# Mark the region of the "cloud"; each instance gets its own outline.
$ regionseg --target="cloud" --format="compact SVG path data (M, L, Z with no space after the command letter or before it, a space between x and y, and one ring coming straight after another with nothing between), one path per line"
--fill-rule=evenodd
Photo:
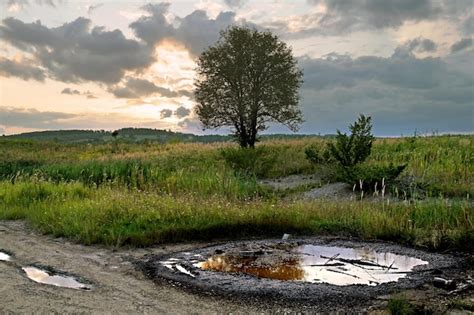
M39 81L45 81L45 74L43 70L33 65L32 61L28 60L22 60L22 62L18 62L10 60L4 58L0 58L0 75L8 77L12 76L14 77L18 77L24 80L28 80L31 79Z
M224 3L231 8L239 8L243 6L243 5L247 3L247 0L224 0Z
M61 125L61 121L69 119L79 116L75 114L64 113L60 112L43 111L39 111L35 109L22 109L11 107L0 107L0 125L8 127L37 128L43 129L44 128L54 128Z
M321 58L304 57L299 59L299 65L304 71L304 83L301 90L302 100L302 110L307 123L302 125L301 132L312 132L333 133L336 128L343 130L361 113L373 116L375 132L379 135L397 135L410 133L416 129L420 131L473 131L472 121L474 104L474 78L471 72L474 53L466 50L461 55L455 54L445 58L418 58L409 51L398 49L391 56L386 58L370 56L354 58L346 55L330 54Z
M161 119L168 118L172 116L173 112L172 110L168 109L164 109L160 111L160 115Z
M7 10L10 12L17 12L24 9L32 3L32 1L28 0L8 0L7 3ZM63 2L62 0L37 0L33 1L38 5L47 5L51 7L55 7L59 4Z
M0 38L21 50L31 54L48 74L52 78L65 82L95 81L109 84L119 82L124 75L126 71L134 71L146 68L153 62L153 48L134 40L125 38L120 30L106 31L104 27L92 27L91 20L81 17L55 28L49 28L41 24L41 22L25 23L13 17L3 19L0 29Z
M97 97L92 93L89 91L87 91L82 94L85 95L86 95L87 99L95 99L99 98Z
M473 44L473 39L471 38L464 38L459 41L455 43L451 46L451 53L454 53L465 49L472 46Z
M419 37L408 41L403 45L410 51L414 51L422 53L425 52L433 52L437 50L437 44L431 40Z
M191 110L186 108L182 106L179 106L174 113L178 118L183 118L189 116L191 112Z
M87 12L89 16L90 15L94 12L92 11L94 11L100 7L103 6L103 3L99 3L95 5L92 5L88 6Z
M174 126L172 123L159 121L154 118L148 118L136 119L125 114L113 113L88 113L74 114L61 112L47 111L39 111L35 109L28 109L12 107L0 107L0 126L5 127L7 133L9 128L22 129L46 130L71 129L117 129L127 127L147 127L163 129L168 129Z
M81 92L75 89L68 88L64 88L61 92L61 94L78 95L82 94L81 93Z
M290 19L286 18L271 22L267 26L288 38L303 38L318 35L325 35L329 36L345 34L349 32L371 30L396 29L408 22L430 21L441 18L447 18L456 21L463 13L472 11L472 1L468 0L388 0L384 1L376 0L307 0L308 4L313 5L317 9ZM303 25L300 29L293 30L290 26L291 24Z
M184 90L174 91L156 85L152 82L142 79L132 78L128 77L123 85L109 88L109 92L110 92L115 96L119 98L138 98L151 95L157 93L164 97L173 97L186 96L191 97L192 93L188 91Z
M76 89L68 88L64 88L61 92L61 94L76 95L82 95L87 97L87 99L95 99L97 98L92 92L88 91L82 92Z
M470 35L474 34L474 15L471 15L462 22L461 27L462 32L466 35Z
M161 3L157 4L147 4L141 8L149 14L143 16L136 21L130 24L130 28L134 31L135 35L149 45L154 45L165 39L171 39L181 42L192 54L196 55L212 44L218 39L220 31L233 24L236 23L235 13L231 12L222 12L214 19L210 19L204 10L196 10L183 18L178 17L171 23L165 18L169 8L169 3Z

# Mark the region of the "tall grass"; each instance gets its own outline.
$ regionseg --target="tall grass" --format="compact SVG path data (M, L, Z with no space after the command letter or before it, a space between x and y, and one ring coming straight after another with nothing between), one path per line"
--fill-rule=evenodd
M43 232L67 237L86 244L100 243L112 246L127 245L144 246L162 242L203 239L228 238L255 236L280 236L283 232L310 235L320 233L343 233L370 239L395 240L406 244L434 248L459 248L473 251L473 207L467 202L450 202L435 200L428 203L394 203L383 206L374 202L344 201L287 202L263 200L243 201L231 201L221 197L204 198L194 195L174 196L107 187L95 189L77 183L73 184L42 182L19 182L15 184L0 181L0 219L25 219Z
M248 236L272 236L284 233L314 234L321 233L345 233L366 238L388 239L413 245L435 248L461 248L472 251L473 237L473 205L470 197L474 192L474 136L443 136L436 137L377 140L367 163L375 165L408 164L402 175L417 184L423 184L435 198L425 201L400 202L391 204L360 201L285 201L259 186L254 176L241 176L226 161L225 152L235 152L233 144L170 144L166 145L134 144L85 144L67 145L26 141L0 140L0 219L25 219L44 232L59 236L65 236L87 244L100 243L114 246L128 244L143 246L159 242L195 239L230 238ZM305 147L312 144L323 146L327 140L318 137L296 140L271 140L259 144L266 160L250 165L256 168L253 172L263 177L276 177L294 174L309 174L316 171L303 154ZM445 196L463 197L446 202Z

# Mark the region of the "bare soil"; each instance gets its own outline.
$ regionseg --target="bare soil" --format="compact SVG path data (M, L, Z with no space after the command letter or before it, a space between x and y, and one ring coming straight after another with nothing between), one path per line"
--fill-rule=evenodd
M283 190L296 188L303 185L322 184L322 177L317 174L312 175L292 175L284 177L279 178L267 179L262 179L257 182L262 185L268 186L276 190Z
M63 239L56 239L36 233L20 221L0 221L0 249L13 254L10 262L0 261L0 314L19 313L23 314L44 313L83 313L106 314L161 313L172 314L195 313L256 313L264 311L257 305L253 306L237 303L211 296L194 295L166 283L159 285L145 278L141 272L137 271L130 261L137 257L152 253L161 254L202 246L202 244L184 244L142 249L121 249L116 251L94 246L84 246L71 243ZM75 275L92 283L93 289L89 291L70 289L36 283L26 277L20 268L33 264L49 266L56 270Z
M125 314L138 313L165 314L266 313L308 313L341 311L346 313L355 311L377 314L386 313L387 302L390 298L389 294L380 295L358 306L356 300L348 304L342 303L337 304L297 303L286 300L279 301L271 298L236 295L223 295L216 291L191 289L177 281L172 281L153 276L153 282L136 266L152 257L163 257L194 250L203 250L218 245L218 243L198 243L176 244L139 249L121 249L115 250L97 246L86 246L75 244L61 238L54 238L39 234L29 227L22 221L0 221L0 250L12 254L11 261L0 261L0 314L49 313ZM430 282L401 292L411 301L421 307L430 306L436 313L449 311L458 314L463 312L448 305L453 301L461 301L472 305L474 298L472 290L466 291L461 294L449 295L446 290L433 287ZM35 265L48 266L55 270L76 276L92 285L92 290L77 290L36 283L26 277L20 267ZM444 276L465 279L473 276L472 267L458 270L453 274L445 273ZM343 302L337 294L330 299Z

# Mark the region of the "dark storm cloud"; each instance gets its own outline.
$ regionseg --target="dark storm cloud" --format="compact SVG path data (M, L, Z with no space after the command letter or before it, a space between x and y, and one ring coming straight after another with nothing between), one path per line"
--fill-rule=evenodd
M175 21L178 26L175 26L166 20L165 15L168 11L169 7L169 3L160 3L158 4L147 4L141 8L149 14L140 18L136 21L130 24L136 36L150 45L153 45L165 39L172 39L181 42L192 54L197 55L218 39L221 30L235 23L235 13L231 12L222 12L214 19L210 19L205 11L197 10L182 18L177 17Z
M175 91L170 90L156 85L152 82L142 79L131 78L127 78L126 82L122 85L109 88L109 92L110 92L115 96L119 98L138 98L151 95L157 93L164 97L173 97L186 96L191 97L191 92L183 90Z
M126 71L146 68L153 60L152 55L153 49L137 41L125 38L120 30L107 31L102 27L91 27L91 20L83 18L78 18L70 23L66 23L59 27L51 28L44 26L39 22L26 23L11 17L3 20L0 29L0 38L21 50L32 54L34 58L38 61L51 77L61 81L68 82L93 81L107 83L116 83L120 81Z
M172 110L168 109L164 109L160 111L160 115L161 119L168 118L172 116L173 112Z
M8 60L9 59L0 58L0 76L10 77L11 76L20 78L24 80L28 80L31 79L39 81L45 81L45 75L42 69L39 68L28 61L19 62Z
M35 109L22 109L11 107L0 107L0 125L8 127L37 128L43 129L46 128L50 128L51 129L62 125L61 120L65 120L77 117L77 115L73 114L58 112L50 112L48 111L42 112Z
M296 32L290 31L287 20L274 21L266 26L288 38L301 38L318 35L340 35L348 32L366 30L376 30L390 28L397 28L407 22L416 22L429 20L433 20L439 18L447 18L458 24L461 16L464 16L468 12L472 12L472 0L387 0L383 1L377 0L307 0L310 5L323 5L328 9L323 13L310 13L299 16L301 24L309 26ZM466 20L466 26L467 28L470 20Z
M362 82L374 80L387 85L412 89L427 89L434 88L444 83L444 80L450 77L451 73L442 59L429 57L420 59L416 57L408 51L398 48L391 57L387 58L371 56L364 56L355 59L345 55L331 54L319 59L301 58L299 64L304 70L305 78L305 86L317 89L334 87L335 86L352 87ZM467 83L472 83L472 79L468 75L459 73Z
M183 118L189 116L191 112L191 110L186 108L182 106L179 106L174 113L178 118Z
M331 54L322 58L313 59L306 57L300 59L299 64L304 70L304 83L301 91L303 113L307 123L303 125L301 132L316 132L331 133L337 128L342 130L361 113L373 116L375 132L379 135L397 135L410 133L416 129L420 131L474 131L472 125L474 102L474 78L468 62L474 58L472 51L461 55L453 55L449 58L417 58L409 50L398 47L392 56L386 58L369 56L354 58L343 55Z
M451 46L451 52L454 53L463 50L472 46L473 44L473 39L471 38L464 38L459 41L455 43Z
M436 18L441 11L441 7L436 2L429 0L389 0L385 1L375 0L354 0L350 1L342 0L309 0L308 3L314 5L323 4L327 9L325 13L310 14L302 16L307 24L313 24L317 25L291 34L285 34L291 37L303 37L315 35L336 35L350 31L391 28L396 28L408 21L418 21ZM279 28L285 25L284 21L274 25Z

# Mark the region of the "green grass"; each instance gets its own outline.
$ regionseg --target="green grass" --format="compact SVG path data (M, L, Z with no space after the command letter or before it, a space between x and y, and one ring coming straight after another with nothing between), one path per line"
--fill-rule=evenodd
M467 202L453 202L447 205L444 200L416 203L381 204L370 202L332 202L326 201L304 202L288 202L265 200L237 201L232 202L220 197L203 198L196 195L184 195L176 196L107 187L95 189L77 183L21 182L14 184L3 181L0 185L0 219L25 219L44 233L68 237L84 244L100 243L115 246L128 244L142 246L163 242L201 239L232 238L254 236L279 236L283 233L292 233L305 235L343 233L370 239L395 240L404 244L434 248L458 248L471 251L473 240L473 210Z
M312 144L323 146L326 140L317 137L294 140L271 140L259 144L261 152L255 162L248 166L244 156L232 149L235 145L227 143L203 144L176 144L158 145L149 143L65 144L19 140L0 140L0 219L24 219L45 233L67 237L86 244L100 243L115 246L129 244L140 246L163 242L201 239L278 236L285 232L308 235L344 233L369 239L393 240L405 244L436 249L453 248L471 251L474 243L472 194L474 185L474 136L442 136L436 137L377 140L367 163L371 165L408 164L402 176L425 188L429 197L428 201L415 200L393 203L358 201L290 201L286 196L301 192L302 186L282 192L273 192L259 186L254 175L243 176L228 162L230 152L231 158L262 177L276 177L294 174L310 174L318 169L305 159L304 148Z
M388 303L388 310L391 315L405 315L416 314L414 307L407 299L406 297L400 295L391 298Z

